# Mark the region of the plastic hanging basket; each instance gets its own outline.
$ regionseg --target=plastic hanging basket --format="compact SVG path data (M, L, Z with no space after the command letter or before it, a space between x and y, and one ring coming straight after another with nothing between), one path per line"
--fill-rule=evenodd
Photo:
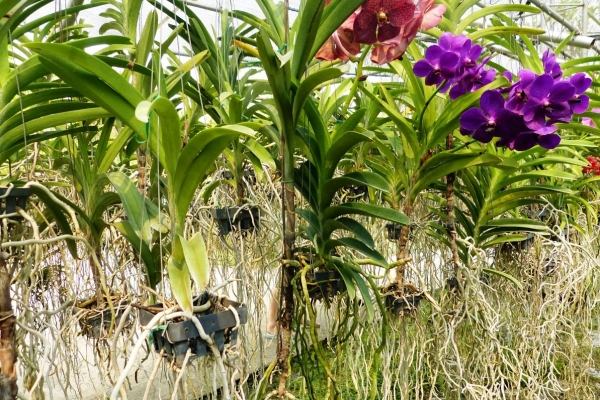
M260 209L256 206L242 208L238 207L228 207L211 209L211 215L219 227L219 233L224 236L233 231L246 232L251 232L259 228L260 218Z
M17 207L24 210L26 208L26 204L28 197L32 194L31 189L27 188L12 188L0 187L0 215L6 215L15 214L17 211ZM22 220L23 218L17 215L14 215L9 218L16 220Z
M344 290L345 290L345 283L338 271L315 271L307 274L307 280L309 296L312 300L328 299L333 297Z
M393 295L386 295L386 305L391 312L395 315L402 315L406 313L414 313L417 309L423 297L421 294L413 294L409 295L405 295L404 297L397 297Z
M176 366L181 367L188 349L191 349L190 361L212 353L208 345L200 336L192 320L187 320L179 322L170 322L151 331L149 339L155 352L159 353L163 350L166 358L170 361L174 361ZM211 336L219 351L223 352L225 346L236 345L239 331L233 329L236 325L236 320L232 311L227 310L209 314L195 314L207 335ZM226 298L221 303L223 307L233 306L238 314L240 324L245 324L247 320L247 306ZM145 326L151 321L155 314L140 308L139 313L140 325ZM150 307L161 309L163 305L157 304Z

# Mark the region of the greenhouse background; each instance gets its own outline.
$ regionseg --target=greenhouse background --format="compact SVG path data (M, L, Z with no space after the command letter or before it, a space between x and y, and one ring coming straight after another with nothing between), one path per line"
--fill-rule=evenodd
M382 399L592 399L600 397L600 6L596 1L408 0L244 0L233 1L127 0L1 0L0 11L0 400L27 399Z

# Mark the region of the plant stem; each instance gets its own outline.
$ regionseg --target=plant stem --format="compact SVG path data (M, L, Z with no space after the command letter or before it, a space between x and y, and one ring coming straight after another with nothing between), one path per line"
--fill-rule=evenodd
M419 127L418 132L422 132L422 126L425 113L428 107L432 101L434 97L438 94L443 87L447 84L448 80L444 80L442 83L434 92L426 102L420 116L419 121Z
M363 63L372 46L368 46L364 48L363 52L358 60L356 74L354 81L349 94L343 107L341 115L345 118L346 114L358 87L359 82L362 75L363 67Z
M400 291L403 285L403 279L406 263L407 257L407 253L406 248L408 243L410 232L410 225L404 225L401 229L397 244L397 262L401 262L396 265L396 279ZM410 196L411 195L407 195L403 207L403 211L406 216L410 219L412 214L412 202Z

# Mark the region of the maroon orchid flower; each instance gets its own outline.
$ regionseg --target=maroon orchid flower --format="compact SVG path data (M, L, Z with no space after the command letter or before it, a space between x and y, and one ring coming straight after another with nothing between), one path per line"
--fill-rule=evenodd
M402 27L413 19L416 7L413 1L409 0L366 0L358 14L354 22L354 28L355 40L360 43L369 44L374 44L378 42L383 42L395 38L401 31Z
M403 25L398 35L392 39L382 42L381 45L373 49L371 57L371 61L381 65L392 61L402 57L410 43L414 40L419 30L425 31L435 27L439 24L446 10L446 6L441 4L434 4L435 0L419 0L415 9L413 17L407 24Z
M319 50L315 56L317 59L331 61L339 59L342 60L348 60L360 52L360 44L355 40L355 36L353 28L357 13L355 12L343 23L323 45Z

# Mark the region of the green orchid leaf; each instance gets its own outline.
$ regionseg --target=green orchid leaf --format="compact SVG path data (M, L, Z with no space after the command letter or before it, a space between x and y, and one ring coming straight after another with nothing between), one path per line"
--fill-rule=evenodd
M357 251L376 262L382 267L386 267L388 264L385 258L381 253L374 249L368 246L361 241L355 238L345 237L340 237L342 238L327 240L324 244L324 251L328 252L332 250L336 247L343 246Z
M465 31L468 26L472 23L489 15L494 15L498 13L513 12L518 12L530 14L537 14L542 11L536 7L518 4L503 4L501 5L496 5L488 6L470 14L461 19L459 24L457 26L455 32L459 34Z
M324 157L324 165L322 178L326 180L332 178L339 165L340 161L345 155L350 150L361 143L371 141L373 137L372 132L348 132L344 135L335 137L337 138L331 145Z
M341 217L334 220L327 220L323 225L323 237L328 239L335 230L345 230L355 235L355 237L367 246L371 248L375 248L375 243L373 238L367 229L357 221L348 217Z
M294 43L294 54L291 67L292 76L299 80L301 79L306 69L306 65L310 61L311 51L317 35L326 0L313 0L304 3L299 16L299 24L296 30L297 34Z
M433 183L453 172L465 169L469 167L480 165L493 165L501 163L502 159L494 155L486 153L482 154L475 153L465 154L455 154L443 153L433 157L425 163L423 165L417 174L416 181L412 189L411 194L413 201L419 193L428 187ZM441 159L444 162L438 163Z
M352 275L353 275L353 279L356 283L361 294L362 299L364 304L367 311L368 321L371 322L374 320L374 308L373 303L370 292L367 285L362 276L355 271L351 271Z
M191 289L191 281L190 274L186 265L185 262L181 263L176 260L175 257L171 256L168 261L167 270L172 291L175 299L183 311L192 314L193 312L193 299Z
M356 186L365 186L385 192L390 192L390 185L381 175L368 171L354 171L346 174L340 177L338 177L325 181L323 185L320 203L322 209L329 207L334 196L337 191L345 187Z
M136 185L122 172L117 171L106 174L109 180L121 199L124 208L130 224L137 236L141 238L146 244L150 244L152 237L149 216L144 197L139 192Z
M385 220L403 225L408 225L410 222L409 218L404 214L398 211L380 206L371 204L359 203L345 203L340 205L327 208L323 213L322 220L333 219L343 215L362 215Z
M188 241L180 235L180 240L184 255L186 264L190 274L200 291L204 291L208 285L208 282L210 274L210 268L206 246L201 234L199 232L192 236L192 238Z
M499 276L504 278L507 279L513 283L521 290L524 288L522 283L510 274L494 269L486 268L482 268L482 272Z
M341 77L343 73L339 68L328 68L319 71L312 74L302 81L295 95L293 105L293 121L298 121L301 113L307 100L317 86L322 84L325 82Z
M148 286L155 290L157 285L161 279L160 266L155 264L151 249L136 233L129 221L122 221L113 224L113 225L133 247L140 256L143 262L146 272L146 276L148 280Z

